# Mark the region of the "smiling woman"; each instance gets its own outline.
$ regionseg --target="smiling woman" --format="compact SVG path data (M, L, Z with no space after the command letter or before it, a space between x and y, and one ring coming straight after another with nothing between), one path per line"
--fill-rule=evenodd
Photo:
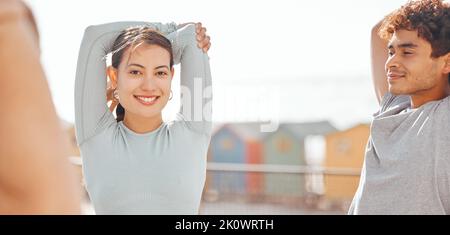
M211 77L208 57L198 46L205 50L209 49L209 38L199 23L197 29L194 24L183 25L134 22L122 22L88 27L85 32L78 60L75 90L75 104L77 139L83 159L83 168L87 190L92 201L97 214L197 214L205 180L206 168L206 156L211 134L211 94L197 104L193 104L195 95L207 93L211 86ZM173 65L181 62L181 83L183 90L183 107L178 114L175 121L164 123L160 114L170 98L170 88L174 70ZM110 77L115 96L125 113L123 120L116 120L107 105L106 75ZM106 68L106 64L102 60L109 51L113 53L111 67ZM195 118L200 111L201 119L193 119L189 108L190 103L198 107L192 113ZM105 46L112 48L104 50Z

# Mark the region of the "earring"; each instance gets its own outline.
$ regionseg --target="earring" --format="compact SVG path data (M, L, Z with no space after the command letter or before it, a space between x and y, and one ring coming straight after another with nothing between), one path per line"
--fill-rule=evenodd
M119 100L119 96L116 88L113 92L113 96L115 100L116 99L118 102Z
M173 93L171 89L170 94L169 100L171 100L173 97Z

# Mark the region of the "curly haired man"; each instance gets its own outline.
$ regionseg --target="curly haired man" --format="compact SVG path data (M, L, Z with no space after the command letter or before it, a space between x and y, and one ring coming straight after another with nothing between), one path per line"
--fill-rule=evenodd
M450 5L440 0L408 1L404 6L384 18L385 19L372 30L372 73L377 97L380 103L380 109L374 115L359 186L349 210L349 214L450 214L450 88L449 84L450 60Z

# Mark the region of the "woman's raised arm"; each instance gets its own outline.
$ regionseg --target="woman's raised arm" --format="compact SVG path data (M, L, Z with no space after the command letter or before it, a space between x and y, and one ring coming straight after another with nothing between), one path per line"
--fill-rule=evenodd
M140 22L116 22L94 26L89 26L85 31L83 39L80 48L77 66L75 86L75 119L78 145L80 145L86 140L100 132L106 127L116 122L107 105L106 94L107 89L106 62L105 58L106 54L110 52L111 46L121 31L129 27L146 25L154 28L159 31L167 34L177 29L174 23L167 24Z

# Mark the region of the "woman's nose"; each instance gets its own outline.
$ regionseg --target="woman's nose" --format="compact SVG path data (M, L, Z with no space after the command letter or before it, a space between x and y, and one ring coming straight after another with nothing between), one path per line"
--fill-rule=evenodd
M144 78L142 84L141 83L141 88L144 90L152 90L156 89L156 84L153 77L149 76Z

